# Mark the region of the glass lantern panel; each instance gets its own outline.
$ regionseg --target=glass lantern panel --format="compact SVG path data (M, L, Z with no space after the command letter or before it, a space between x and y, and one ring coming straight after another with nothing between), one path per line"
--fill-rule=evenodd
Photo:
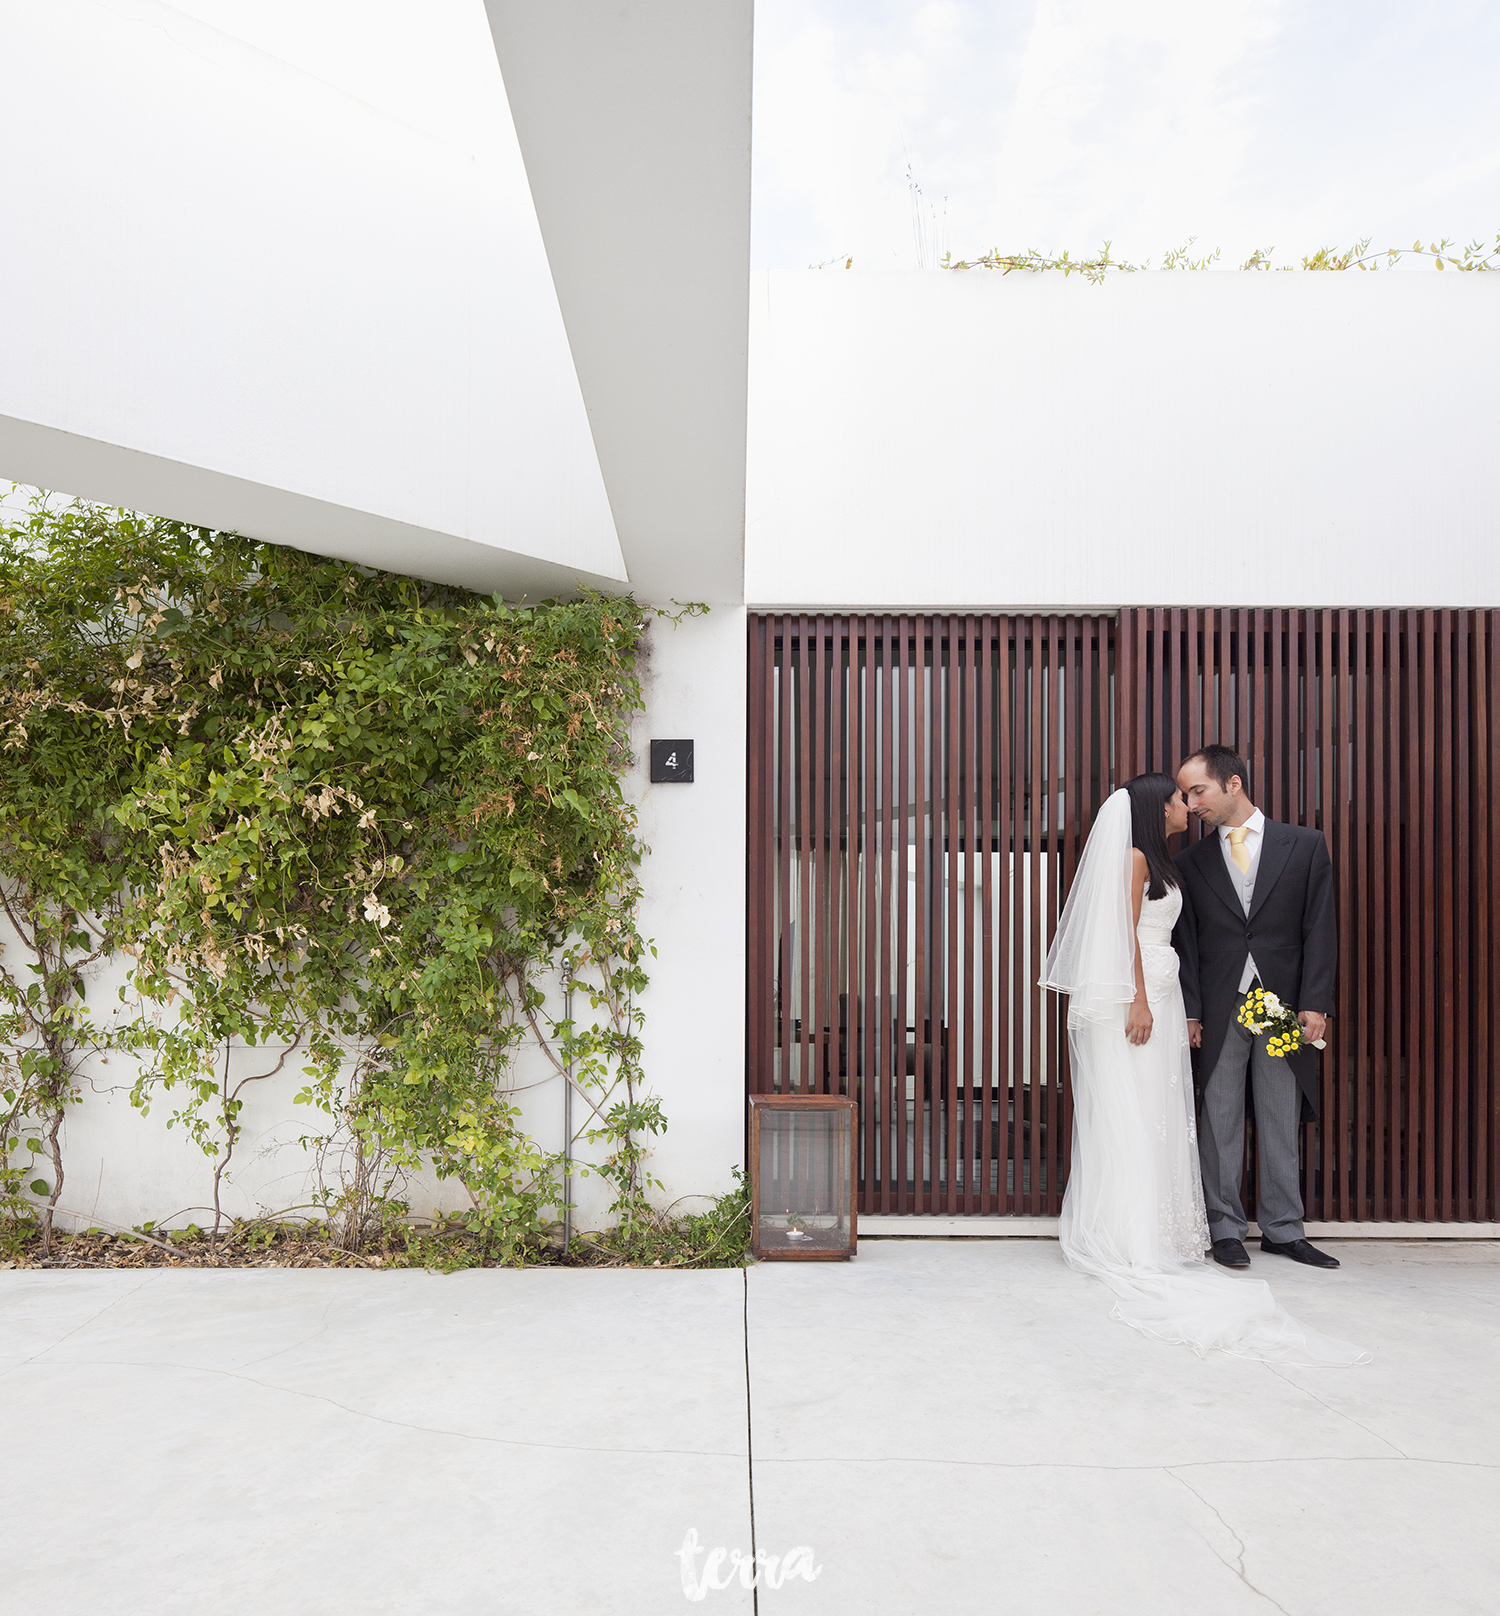
M767 1108L760 1115L760 1143L758 1227L760 1247L766 1250L847 1250L849 1243L851 1124L848 1108L827 1109L803 1107L782 1110Z

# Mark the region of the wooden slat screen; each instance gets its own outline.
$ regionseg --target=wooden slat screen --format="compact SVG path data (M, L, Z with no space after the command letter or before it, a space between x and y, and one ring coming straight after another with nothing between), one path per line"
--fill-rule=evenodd
M860 1100L859 1207L861 1213L1056 1213L1066 1172L1072 1122L1057 1001L1036 987L1044 947L1094 813L1111 780L1113 620L1095 617L754 615L749 627L749 1084L753 1091L844 1092Z
M1221 741L1241 751L1250 767L1253 796L1271 818L1319 827L1328 838L1337 884L1341 952L1335 1018L1323 1064L1321 1120L1306 1131L1303 1194L1309 1218L1328 1220L1484 1221L1497 1217L1496 1166L1500 1145L1491 1007L1500 1001L1500 847L1493 723L1500 688L1494 611L1136 609L1120 614L1119 777L1174 764L1201 741Z

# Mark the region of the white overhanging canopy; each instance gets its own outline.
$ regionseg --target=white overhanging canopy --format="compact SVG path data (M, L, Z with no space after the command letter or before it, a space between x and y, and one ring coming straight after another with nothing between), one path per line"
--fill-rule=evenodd
M635 0L602 8L582 0L492 0L455 45L470 83L477 54L498 53L488 134L471 146L159 0L100 7L80 0L6 7L7 94L0 102L0 135L12 157L9 246L0 259L0 295L13 314L0 379L0 476L508 596L627 585L645 600L742 600L749 205L751 0Z

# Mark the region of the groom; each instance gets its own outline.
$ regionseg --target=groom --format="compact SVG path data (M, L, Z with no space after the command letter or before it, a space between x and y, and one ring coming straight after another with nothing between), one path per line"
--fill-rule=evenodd
M1298 1177L1298 1128L1302 1112L1316 1116L1317 1055L1307 1047L1283 1058L1268 1054L1266 1035L1252 1036L1236 1019L1250 989L1259 984L1297 1012L1307 1044L1323 1038L1332 1002L1337 949L1332 867L1324 836L1316 830L1267 820L1248 795L1246 762L1228 747L1209 745L1190 756L1177 772L1177 785L1208 833L1176 856L1184 902L1173 940L1179 956L1190 1042L1199 1052L1199 1151L1214 1260L1229 1268L1248 1268L1247 1224L1240 1196L1247 1072L1251 1080L1258 1138L1260 1249L1317 1267L1336 1268L1339 1262L1305 1240Z

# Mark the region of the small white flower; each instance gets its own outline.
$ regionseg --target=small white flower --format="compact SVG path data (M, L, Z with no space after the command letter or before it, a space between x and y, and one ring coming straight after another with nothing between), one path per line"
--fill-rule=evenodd
M364 895L364 915L367 920L373 922L383 929L390 923L391 917L388 907L379 901L374 892Z
M358 822L359 829L366 829L370 828L375 824L376 818L376 811L373 809L368 809L361 816Z
M1264 1006L1272 1018L1278 1017L1284 1014L1284 1008L1278 997L1268 990L1264 995Z

